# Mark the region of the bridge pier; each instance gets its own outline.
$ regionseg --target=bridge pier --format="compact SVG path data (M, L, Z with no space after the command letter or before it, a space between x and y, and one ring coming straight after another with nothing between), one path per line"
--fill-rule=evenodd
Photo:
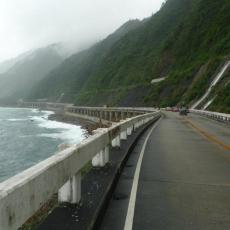
M112 121L112 112L110 110L109 115L109 120Z

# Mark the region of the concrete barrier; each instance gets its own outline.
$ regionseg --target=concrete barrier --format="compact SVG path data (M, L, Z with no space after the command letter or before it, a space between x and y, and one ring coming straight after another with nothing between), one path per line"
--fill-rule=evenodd
M230 114L227 114L215 112L200 110L190 109L190 112L193 113L203 116L216 120L228 123L230 124Z
M55 110L64 111L67 113L76 114L79 118L88 119L96 122L100 122L106 124L108 120L109 121L113 122L117 122L121 120L143 114L156 111L156 109L149 107L137 107L139 108L133 107L105 107L107 106L101 107L94 107L78 106L74 106L71 104L60 103L40 102L21 102L17 105L21 107L37 108L49 110Z
M7 180L0 184L0 230L14 230L18 228L51 198L53 194L58 193L59 202L64 202L77 203L81 198L81 170L90 160L94 166L103 167L109 160L109 149L112 147L119 147L120 139L126 139L136 129L142 125L160 116L160 112L155 112L149 111L148 113L129 118L113 125L112 127L104 129L97 130L93 136L91 136L78 145L72 146L57 153L49 158L26 170ZM96 109L92 111L96 113Z

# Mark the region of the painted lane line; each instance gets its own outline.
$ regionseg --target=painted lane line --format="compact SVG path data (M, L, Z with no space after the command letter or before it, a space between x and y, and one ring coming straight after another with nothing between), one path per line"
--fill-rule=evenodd
M228 145L227 145L220 140L215 137L215 136L210 134L203 129L202 129L189 120L188 119L184 119L189 123L190 126L196 130L207 139L207 140L216 144L223 148L223 149L228 151L230 150L230 146Z
M135 208L136 198L138 185L141 168L142 163L144 154L147 144L148 141L153 131L158 125L161 119L161 117L158 122L154 124L154 125L149 132L142 147L141 151L137 164L135 171L134 178L132 186L130 198L128 208L126 219L125 223L124 230L132 230L133 225L133 221Z

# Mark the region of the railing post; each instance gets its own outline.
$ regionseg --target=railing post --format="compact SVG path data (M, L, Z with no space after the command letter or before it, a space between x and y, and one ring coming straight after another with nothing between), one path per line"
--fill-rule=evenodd
M111 143L112 147L120 147L120 135L119 135L113 139Z
M128 136L132 134L133 128L133 126L131 126L127 128L127 134Z
M121 131L120 139L123 140L127 140L127 130L126 130L122 132Z
M107 145L104 149L104 154L105 164L109 162L109 148L110 150L109 145Z
M79 202L81 198L81 174L80 172L76 174L70 179L59 189L58 194L58 201L61 203L66 202L75 204Z
M102 150L94 157L93 156L92 163L93 167L104 167L109 161L109 146L107 146Z

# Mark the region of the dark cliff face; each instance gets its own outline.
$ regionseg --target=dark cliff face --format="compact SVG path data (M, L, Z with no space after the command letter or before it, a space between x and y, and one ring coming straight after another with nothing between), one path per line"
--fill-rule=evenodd
M230 54L230 2L226 0L168 0L158 13L143 21L131 21L127 23L106 39L87 50L72 56L68 59L35 87L29 97L30 99L46 97L54 100L64 93L64 101L74 102L79 105L101 105L105 104L116 105L158 105L163 106L174 105L182 102L188 104L198 99L202 94L215 74ZM166 77L165 81L151 85L151 79Z

